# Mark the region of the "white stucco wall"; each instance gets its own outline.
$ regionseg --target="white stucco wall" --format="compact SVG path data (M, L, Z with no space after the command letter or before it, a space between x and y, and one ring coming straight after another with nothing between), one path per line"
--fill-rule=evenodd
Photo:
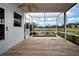
M19 9L17 9L14 5L10 4L0 4L0 8L1 7L5 9L5 27L6 28L6 26L8 26L8 31L6 31L6 29L5 30L5 40L0 40L0 53L2 53L9 49L10 48L17 44L23 40L24 40L24 27L23 23L25 22L23 22L24 20L23 18L22 21L22 27L15 27L13 26L14 22L14 18L13 13L14 11L23 16L24 19L24 15Z

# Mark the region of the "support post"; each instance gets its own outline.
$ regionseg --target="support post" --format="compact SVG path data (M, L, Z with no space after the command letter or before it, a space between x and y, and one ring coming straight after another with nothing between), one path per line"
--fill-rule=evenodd
M24 40L25 38L25 31L26 33L25 28L25 23L24 26ZM24 21L23 24L25 21L25 12L24 15Z
M45 25L45 11L44 13L44 27ZM45 31L45 26L44 28L44 33Z
M31 16L32 24L32 37L33 35L33 18Z
M57 35L57 17L56 19L56 37Z
M66 39L66 12L64 12L64 36L65 34L64 38Z

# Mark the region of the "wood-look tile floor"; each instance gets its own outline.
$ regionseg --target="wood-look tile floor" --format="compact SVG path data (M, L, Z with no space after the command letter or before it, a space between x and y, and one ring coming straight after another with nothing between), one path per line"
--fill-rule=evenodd
M72 56L73 54L73 56L77 55L75 56L79 55L79 46L76 45L66 40L59 37L28 37L30 38L26 39L22 42L18 44L9 50L2 54L2 56Z

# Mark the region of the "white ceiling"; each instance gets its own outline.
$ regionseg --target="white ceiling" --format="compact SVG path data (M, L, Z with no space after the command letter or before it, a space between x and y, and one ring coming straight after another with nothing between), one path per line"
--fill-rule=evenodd
M69 9L74 3L33 3L40 9L36 9L33 7L31 12L63 12ZM30 12L27 10L27 6L22 7L21 9L24 9L24 12ZM24 4L22 3L18 3L14 4L18 6L17 7L20 5ZM27 5L27 3L25 4Z
M36 9L33 7L31 12L28 11L27 6L26 6L19 8L24 10L23 11L24 13L28 13L33 17L39 17L43 18L44 16L48 18L55 17L56 17L62 13L62 12L66 11L74 5L74 3L33 3L40 9ZM24 3L18 3L14 4L17 6L18 9L18 6L22 5ZM45 11L45 16L44 14ZM27 5L27 3L25 4Z

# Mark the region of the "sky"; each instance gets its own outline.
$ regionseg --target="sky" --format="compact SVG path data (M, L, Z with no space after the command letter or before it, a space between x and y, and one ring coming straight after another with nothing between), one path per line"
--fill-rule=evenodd
M39 25L37 26L43 26L50 25L48 26L56 25L56 18L34 18L32 19L34 23L35 22L37 24Z
M79 4L76 4L75 6L70 9L67 13L67 23L74 23L79 22Z
M76 5L71 8L71 9L67 11L67 24L70 23L74 23L79 22L79 4L76 4ZM33 22L37 23L39 27L40 26L44 26L48 25L53 26L51 25L56 25L56 18L32 18ZM61 26L63 23L64 25L64 19L63 21L64 17L62 13L58 18L57 20L57 24Z

